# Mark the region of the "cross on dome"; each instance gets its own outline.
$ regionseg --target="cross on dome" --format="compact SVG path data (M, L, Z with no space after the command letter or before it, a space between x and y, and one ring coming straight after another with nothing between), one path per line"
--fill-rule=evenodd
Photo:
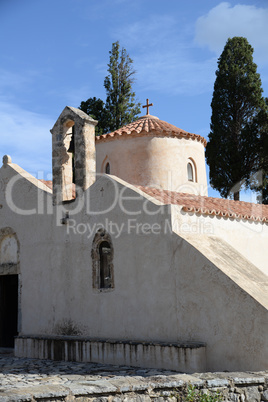
M146 115L149 115L149 107L153 106L153 103L149 104L149 99L146 99L146 105L142 106L143 108L147 108L147 112Z

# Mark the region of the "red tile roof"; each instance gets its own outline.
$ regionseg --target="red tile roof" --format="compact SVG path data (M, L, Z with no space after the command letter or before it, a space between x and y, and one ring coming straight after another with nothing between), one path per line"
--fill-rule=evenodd
M141 117L137 120L113 132L99 136L96 136L96 141L100 141L107 138L111 138L124 135L134 135L141 134L152 133L156 135L162 135L190 139L200 141L205 147L207 143L206 140L202 136L195 134L187 132L173 125L161 120L154 116L148 115Z
M204 196L181 193L165 190L140 186L136 186L150 196L165 204L181 205L183 211L209 215L214 215L223 217L243 219L264 222L268 222L268 205L250 203L250 202L237 201L226 199L208 197Z
M250 203L250 202L237 201L226 199L216 198L177 192L141 186L135 186L148 195L165 204L181 205L184 212L190 212L208 215L216 215L216 216L232 218L250 220L268 223L268 205ZM51 189L52 189L52 181L39 180ZM75 186L72 193L75 199Z
M52 190L53 188L53 182L50 180L39 179L39 181L40 181L44 184L49 188Z

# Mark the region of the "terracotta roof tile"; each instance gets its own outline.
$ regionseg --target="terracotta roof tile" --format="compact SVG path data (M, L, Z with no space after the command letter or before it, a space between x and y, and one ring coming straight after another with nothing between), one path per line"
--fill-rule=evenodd
M141 186L135 186L150 196L165 204L181 205L183 211L208 215L214 215L222 217L241 219L263 222L268 223L268 205L250 203L250 202L237 201L226 199L216 198L177 192ZM51 189L52 189L52 181L39 180ZM73 196L75 199L75 187L73 184Z
M226 199L215 198L197 195L176 192L141 186L136 186L150 196L165 204L181 205L183 211L209 215L214 215L224 217L257 221L264 222L268 222L268 205L250 203L250 202L237 201Z
M207 143L205 139L201 136L196 134L190 133L164 121L158 119L156 116L146 115L131 123L113 132L96 137L96 141L100 141L104 139L118 136L127 135L133 135L152 132L156 135L164 135L195 140L200 141L205 147Z
M39 179L39 181L46 185L46 186L52 190L53 188L53 182L50 180Z

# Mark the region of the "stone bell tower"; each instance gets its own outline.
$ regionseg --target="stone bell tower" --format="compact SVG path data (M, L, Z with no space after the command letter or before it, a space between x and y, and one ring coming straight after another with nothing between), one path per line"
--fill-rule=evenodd
M51 131L52 135L52 159L53 181L53 201L54 205L62 203L64 201L70 201L76 198L76 195L80 189L84 191L93 184L96 178L95 126L98 123L82 111L76 108L66 106Z

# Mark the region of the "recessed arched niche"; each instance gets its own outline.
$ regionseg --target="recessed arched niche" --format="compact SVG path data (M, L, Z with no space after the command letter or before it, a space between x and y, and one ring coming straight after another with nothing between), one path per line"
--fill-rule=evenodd
M1 242L0 249L0 264L17 264L18 262L18 246L17 241L15 237L11 235L5 237L4 238Z
M0 266L6 266L4 265L13 266L11 265L16 266L19 264L19 245L17 237L14 231L10 228L5 228L0 230Z

